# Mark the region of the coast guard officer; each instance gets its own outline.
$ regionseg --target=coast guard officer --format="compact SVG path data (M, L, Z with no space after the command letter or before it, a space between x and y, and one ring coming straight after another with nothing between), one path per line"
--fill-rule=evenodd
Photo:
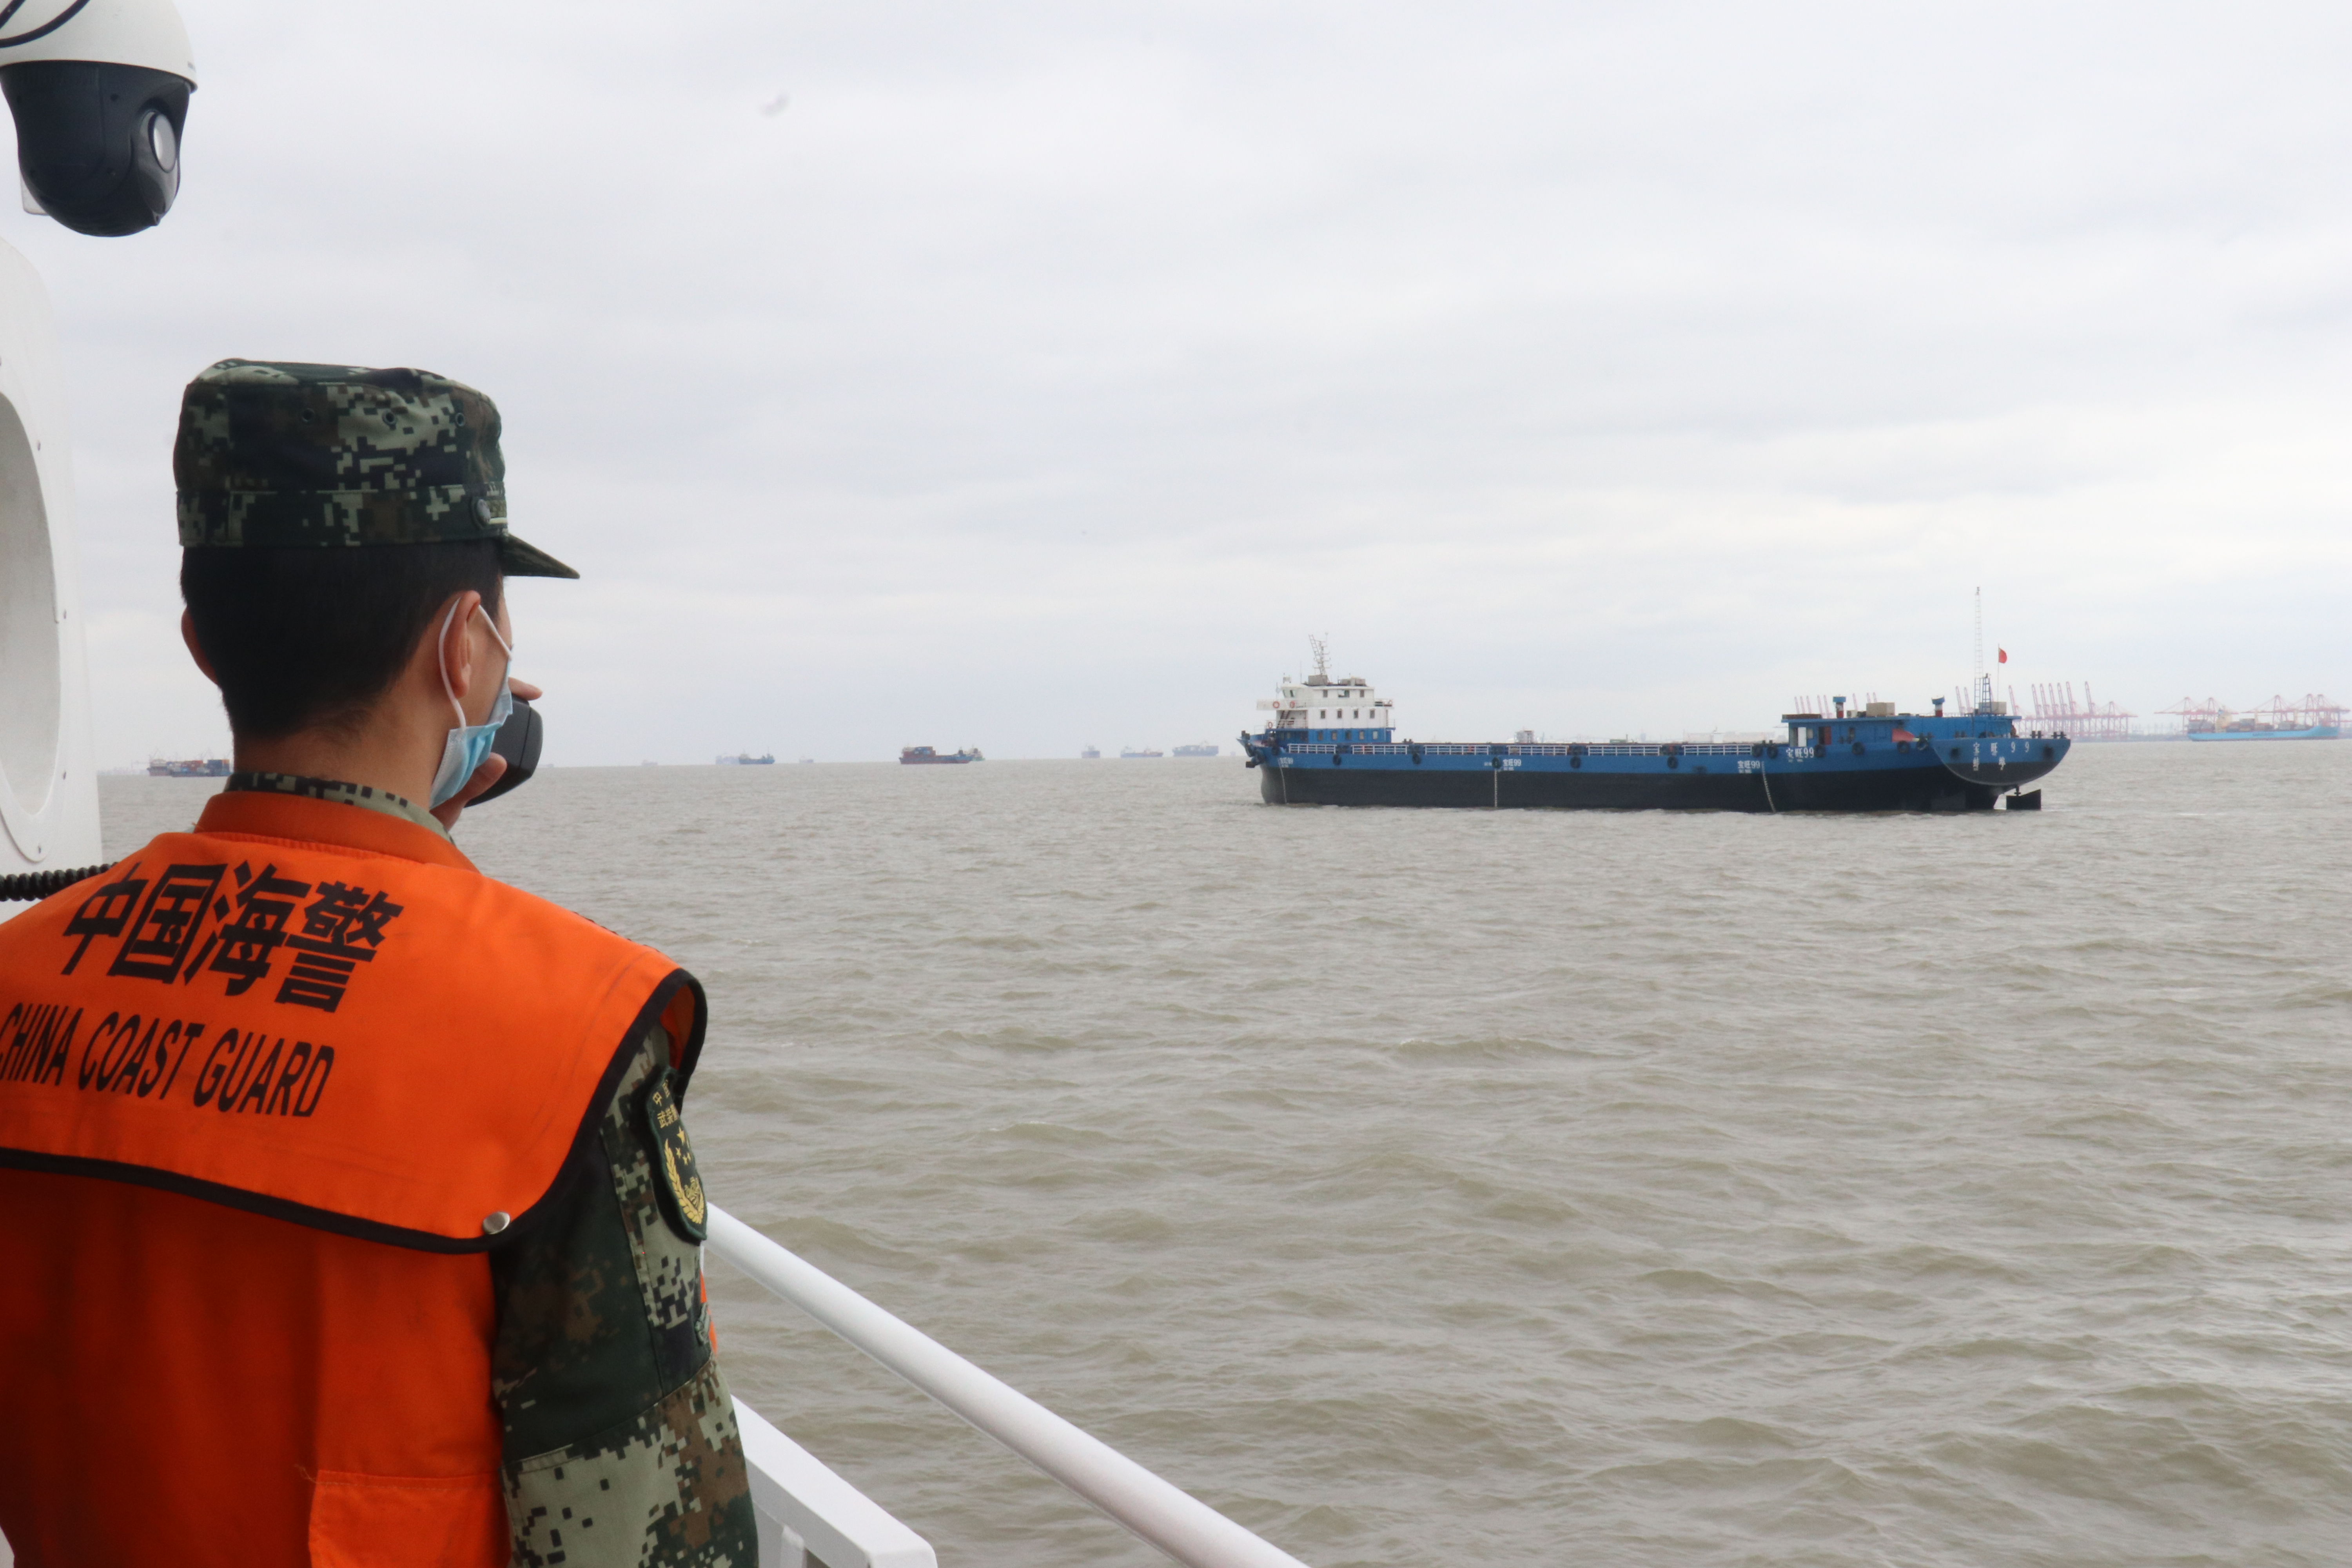
M175 452L187 646L222 693L237 768L190 831L168 834L0 928L0 1378L15 1414L0 1426L0 1524L22 1565L674 1566L752 1568L757 1544L739 1435L714 1349L697 1247L709 1212L679 1112L706 1025L698 983L660 954L478 872L446 830L504 766L488 750L514 691L507 576L577 574L509 532L498 411L479 392L428 372L225 361L186 388Z

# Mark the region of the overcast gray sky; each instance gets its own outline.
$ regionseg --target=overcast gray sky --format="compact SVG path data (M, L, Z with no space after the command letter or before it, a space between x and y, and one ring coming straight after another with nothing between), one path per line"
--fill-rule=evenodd
M92 241L9 210L0 228L47 277L71 368L100 763L218 748L226 727L177 645L169 447L180 385L219 356L421 364L478 384L503 407L516 530L583 569L585 583L520 584L520 672L546 685L552 762L706 761L721 750L879 759L911 742L1033 756L1232 736L1317 630L1426 738L1763 728L1798 692L1872 691L1917 706L1967 676L1972 585L2015 683L2071 679L2147 713L2184 697L2352 692L2345 632L2352 484L2352 11L2320 5L1396 4L1390 0L631 5L186 0L199 67L180 207L147 237Z

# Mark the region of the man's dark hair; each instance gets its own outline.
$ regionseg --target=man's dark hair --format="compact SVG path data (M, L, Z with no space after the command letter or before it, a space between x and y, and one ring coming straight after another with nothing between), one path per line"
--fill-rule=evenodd
M418 544L260 548L194 547L184 551L180 584L197 639L217 679L233 732L239 737L270 741L316 727L350 728L393 685L436 613L454 595L470 589L480 593L488 614L498 611L503 577L494 541L473 540Z

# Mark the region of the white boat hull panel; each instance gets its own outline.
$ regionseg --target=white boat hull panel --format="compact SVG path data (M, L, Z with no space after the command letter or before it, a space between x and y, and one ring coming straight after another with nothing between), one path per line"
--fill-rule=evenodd
M31 264L16 249L0 243L0 872L95 865L102 859L75 530L70 442L62 372L47 291Z

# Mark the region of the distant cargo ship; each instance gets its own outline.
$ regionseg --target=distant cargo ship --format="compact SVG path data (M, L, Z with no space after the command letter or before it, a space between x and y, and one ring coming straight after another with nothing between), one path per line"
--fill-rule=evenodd
M911 746L903 749L899 760L902 764L950 764L966 763L985 760L978 749L964 749L952 753L939 753L930 746Z
M1213 758L1220 755L1220 749L1216 744L1203 743L1177 745L1173 750L1173 755L1179 758Z
M1939 697L1931 714L1898 713L1890 702L1850 707L1839 697L1831 713L1784 713L1788 739L1717 743L1562 742L1425 742L1396 741L1391 704L1358 677L1330 679L1319 657L1315 674L1259 704L1276 714L1262 732L1241 736L1250 766L1261 770L1261 798L1271 805L1717 810L1757 812L1990 811L2006 791L2012 809L2038 809L2041 794L2020 789L2055 769L2072 745L2063 734L2024 734L1986 686L1974 712L1947 717Z
M2341 731L2337 725L2324 724L2290 728L2248 723L2210 730L2191 729L2185 732L2188 740L2195 742L2326 740L2340 738Z
M1099 760L1102 754L1098 748L1089 745L1082 749L1080 755L1081 760Z
M1163 757L1164 753L1155 749L1132 750L1123 748L1120 753L1122 760L1160 759Z
M757 756L743 752L730 756L726 755L719 756L716 760L717 765L773 765L776 759L772 753Z
M182 760L151 759L146 771L149 776L163 777L226 777L233 771L228 759L194 759Z
M2340 739L2346 713L2344 706L2319 693L2306 693L2298 702L2279 695L2259 708L2233 710L2210 697L2200 703L2185 699L2179 705L2163 711L2181 717L2184 737L2194 742L2294 741Z

